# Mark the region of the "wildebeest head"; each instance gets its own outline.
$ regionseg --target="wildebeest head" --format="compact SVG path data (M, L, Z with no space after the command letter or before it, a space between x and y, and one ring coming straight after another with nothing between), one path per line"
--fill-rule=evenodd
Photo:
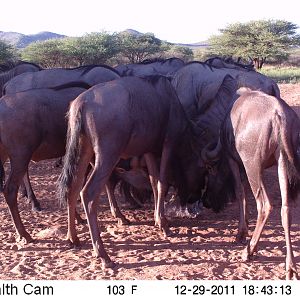
M202 160L208 172L207 175L207 184L205 193L202 198L203 203L205 207L212 208L216 213L222 210L230 200L234 200L235 198L234 181L233 176L226 154L222 148L221 144L219 141L217 145L210 145L202 150L201 155Z

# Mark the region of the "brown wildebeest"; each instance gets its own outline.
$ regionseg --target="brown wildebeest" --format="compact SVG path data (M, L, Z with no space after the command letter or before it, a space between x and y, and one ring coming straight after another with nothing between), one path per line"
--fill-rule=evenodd
M240 211L239 234L240 239L244 239L248 232L246 201L242 179L247 177L256 201L258 214L255 230L249 243L243 252L243 259L248 260L257 249L257 244L272 207L271 200L266 191L262 176L264 169L276 164L278 165L278 176L282 202L281 217L285 235L287 252L286 257L286 279L297 277L296 265L294 261L290 233L291 220L290 211L291 201L295 199L300 189L300 121L295 113L284 101L257 91L242 91L240 96L233 105L223 124L220 134L220 141L215 149L203 153L208 160L219 162L217 169L222 169L222 159L228 160L234 175L236 196L240 202ZM211 198L218 194L219 188L215 184L215 188L210 190ZM211 179L216 182L218 174Z
M96 85L76 98L70 106L66 152L63 169L59 182L60 198L67 201L69 218L67 238L74 244L79 243L74 222L75 206L79 193L87 216L93 247L97 258L101 259L103 267L110 267L114 266L103 246L97 221L97 200L109 177L120 158L144 155L149 173L155 200L155 223L166 233L168 229L168 225L164 215L164 205L163 201L168 187L168 173L173 164L180 166L184 169L197 165L198 156L193 156L197 145L192 143L198 138L196 132L187 118L174 90L171 84L166 78L159 76L144 79L135 77L124 77L107 83ZM83 187L84 177L87 167L95 155L95 166L90 176ZM188 166L182 162L188 157L194 157ZM156 157L160 157L160 164L158 169ZM183 171L181 177L183 182L185 175Z
M1 69L4 71L0 74L0 97L2 96L2 92L4 84L13 78L14 77L27 72L36 72L42 70L42 68L36 64L22 61L20 61L16 63L11 63L6 66L7 65L1 65Z

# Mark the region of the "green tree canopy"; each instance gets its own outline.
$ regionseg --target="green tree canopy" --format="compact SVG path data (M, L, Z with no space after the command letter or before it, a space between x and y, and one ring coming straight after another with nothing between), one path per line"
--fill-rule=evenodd
M81 37L74 38L54 39L33 43L26 47L22 52L22 59L29 61L33 61L46 68L61 67L73 67L90 64L103 64L108 63L108 60L115 56L119 50L116 35L111 35L104 32L99 33L93 33L87 34Z
M255 64L256 68L260 69L267 60L284 60L288 58L289 50L293 47L300 45L300 36L296 33L297 25L287 21L281 20L261 20L245 23L236 23L228 25L225 29L220 29L221 35L212 36L209 41L210 48L209 50L211 55L232 56L240 57L244 59L251 59Z
M163 42L159 39L155 37L152 33L140 34L136 35L129 33L125 33L123 32L118 35L119 37L119 44L120 54L124 57L131 63L135 63L140 62L154 55L158 56L163 53L169 49L169 45Z
M176 57L181 59L184 61L189 61L193 60L194 56L193 50L191 48L183 46L175 45L174 45L170 47L166 54L169 57Z
M0 41L0 63L3 63L9 60L13 60L17 59L17 52L15 48L11 45L1 40Z
M63 47L64 43L63 39L52 39L44 41L32 43L29 45L21 52L21 56L23 60L30 61L34 62L45 68L49 68L65 66L65 58L63 54Z

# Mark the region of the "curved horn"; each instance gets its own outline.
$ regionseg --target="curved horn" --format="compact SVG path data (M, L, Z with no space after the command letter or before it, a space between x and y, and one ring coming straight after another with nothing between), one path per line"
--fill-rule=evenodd
M202 158L204 162L211 162L215 161L219 159L219 157L222 147L219 139L218 143L214 149L210 150L209 149L211 145L212 144L210 144L203 149L202 148L201 154L201 158Z

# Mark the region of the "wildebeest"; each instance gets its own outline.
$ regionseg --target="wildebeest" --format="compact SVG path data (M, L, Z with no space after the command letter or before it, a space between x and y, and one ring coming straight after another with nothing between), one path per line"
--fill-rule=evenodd
M286 278L298 277L292 249L290 233L291 220L290 211L291 200L295 199L300 189L300 121L295 113L284 101L257 91L241 91L241 96L235 101L223 124L220 134L220 141L214 150L204 152L206 158L212 162L217 170L222 168L222 163L218 163L222 159L228 161L234 175L236 196L240 202L240 213L239 238L244 239L248 231L245 193L242 180L247 178L256 201L258 214L255 230L249 243L243 252L243 259L248 260L257 249L257 244L272 207L271 200L267 194L262 175L265 168L278 164L278 175L282 201L281 216L286 242ZM210 189L209 193L212 198L219 193L219 186L215 184L214 189ZM219 175L218 170L213 178L214 184Z
M167 221L164 216L164 207L163 202L168 186L168 174L175 164L181 170L197 165L198 156L193 156L197 148L197 134L192 125L187 118L174 90L171 84L166 78L159 76L153 76L149 78L125 77L109 82L97 85L83 93L72 102L69 113L67 144L63 170L59 182L59 187L62 200L66 199L68 204L69 226L67 238L74 244L79 243L75 227L74 218L76 198L80 194L87 217L94 250L97 258L100 258L104 267L109 267L113 265L103 246L97 222L97 200L112 171L118 162L120 158L144 155L149 173L155 200L155 222L164 232L168 230ZM95 155L94 169L83 187L84 177L87 166ZM188 164L184 164L190 156L195 158ZM184 180L186 172L181 172L181 179ZM160 158L160 163L158 168L156 157Z
M116 70L106 65L89 65L68 69L47 69L34 73L25 73L15 77L5 84L4 91L5 94L10 94L22 91L39 88L48 88L60 86L78 81L83 82L90 86L103 82L115 79L120 77ZM38 202L31 187L28 175L27 173L24 179L24 184L26 189L27 195L31 202L34 210L41 210Z
M221 57L217 56L208 59L204 62L207 64L213 66L217 68L227 68L231 69L248 70L254 70L254 66L253 63L245 64L243 64L239 61L241 60L233 61L235 60L231 57Z
M117 71L109 66L103 65L88 65L75 68L67 69L60 68L52 69L46 69L39 72L29 73L25 73L15 77L5 84L3 89L3 93L6 94L14 93L31 89L53 87L65 84L72 82L79 81L84 82L91 86L103 82L113 80L120 77Z
M36 64L23 61L20 61L16 63L11 63L6 66L7 65L1 65L2 73L0 73L0 98L2 95L2 91L4 84L10 80L14 77L27 72L36 72L42 70L42 68Z
M174 57L173 58L163 59L155 58L157 59L148 59L143 61L139 63L131 64L119 65L114 68L119 72L121 76L141 76L160 75L164 75L164 76L173 74L185 64L183 60L178 58Z
M31 237L26 231L21 221L18 210L17 203L17 195L19 186L27 170L30 160L37 161L59 157L64 155L67 126L65 115L68 109L69 103L77 97L82 92L86 90L87 84L80 83L80 87L59 87L56 89L38 89L7 95L2 97L0 103L0 149L1 159L9 157L11 166L11 171L4 187L4 195L10 210L15 226L20 238L24 238L27 242L31 241ZM1 169L1 183L3 179L3 168Z
M230 75L237 80L238 88L242 87L246 87L255 90L259 90L268 94L274 96L278 98L280 97L280 91L278 86L275 81L268 77L258 72L256 72L252 65L242 65L244 64L234 62L232 59L225 60L219 57L215 57L217 58L212 58L206 61L207 64L220 70L224 70Z

